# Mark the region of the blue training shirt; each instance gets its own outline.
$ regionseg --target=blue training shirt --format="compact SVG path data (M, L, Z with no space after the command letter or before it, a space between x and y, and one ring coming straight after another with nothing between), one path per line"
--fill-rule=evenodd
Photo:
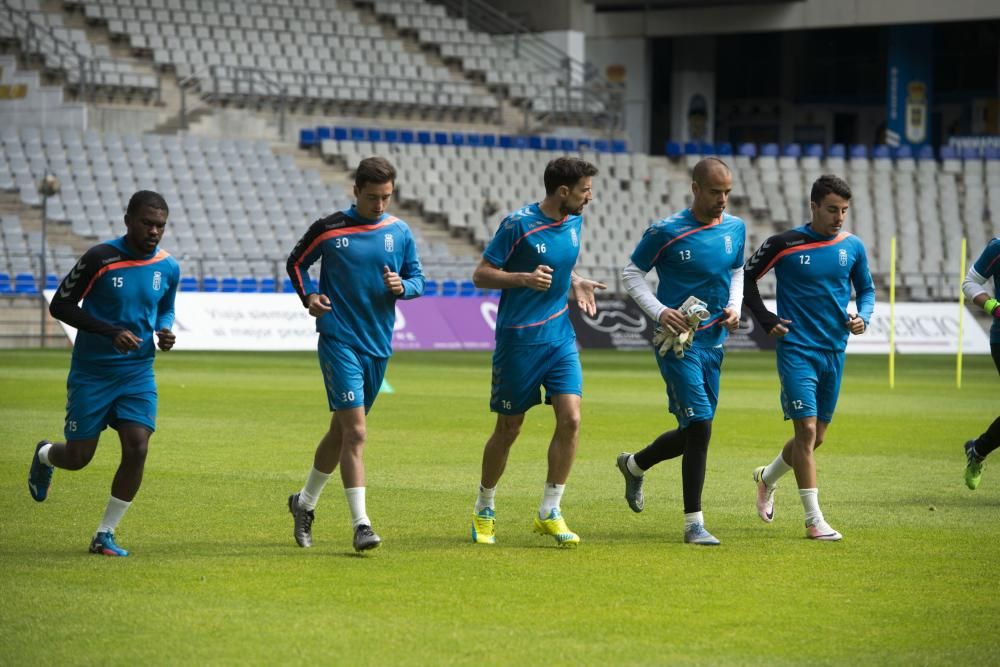
M133 254L124 236L95 246L88 250L64 278L54 296L50 310L55 317L78 329L73 350L73 364L92 372L104 374L126 367L151 366L155 355L154 331L173 328L175 297L180 277L179 265L176 259L158 247L148 255ZM124 329L142 339L139 349L124 354L113 348L112 341Z
M646 273L655 268L659 279L656 298L664 305L675 310L690 296L695 296L706 303L711 316L699 328L693 344L698 347L714 347L722 344L729 331L720 323L724 316L722 310L728 305L732 271L743 266L746 234L744 220L724 212L721 218L707 224L700 223L688 208L669 217L653 223L646 231L631 256L631 262Z
M844 230L831 237L819 235L807 224L769 238L746 263L745 302L767 332L778 323L779 318L792 321L787 325L789 331L781 340L781 344L839 352L846 348L849 332L846 324L853 285L859 315L867 327L874 309L875 289L869 269L865 248L860 239ZM777 314L766 311L755 283L773 267L777 281Z
M501 222L494 237L484 252L484 259L491 264L508 272L532 272L541 264L553 268L551 287L543 292L524 287L503 289L498 309L495 335L497 343L535 344L575 338L568 311L568 297L573 269L579 255L582 215L569 215L558 221L548 217L542 212L538 203L532 203L510 214Z
M994 295L1000 295L1000 238L994 238L987 245L973 266L974 271L985 279L993 278ZM1000 318L994 318L990 331L990 344L1000 344Z
M399 218L383 213L376 221L362 218L354 206L314 222L290 253L286 266L291 281L304 305L309 294L318 292L329 297L332 310L316 320L317 331L353 348L358 352L375 357L388 358L392 353L392 334L395 321L395 304L397 299L411 299L420 296L424 289L424 279L412 234L407 224ZM401 277L405 293L397 297L386 288L382 278L384 265ZM308 268L318 260L322 262L318 290L308 274Z

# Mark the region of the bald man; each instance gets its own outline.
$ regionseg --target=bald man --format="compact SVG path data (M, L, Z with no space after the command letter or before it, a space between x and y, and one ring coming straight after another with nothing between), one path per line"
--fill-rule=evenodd
M669 409L676 418L679 426L658 436L652 443L637 453L621 452L616 463L625 479L625 497L633 512L641 512L644 506L643 483L645 472L663 460L681 457L686 543L707 546L719 545L719 540L705 529L701 503L711 426L718 400L720 374L723 357L723 341L739 324L743 290L743 264L746 232L743 219L724 213L732 186L732 175L726 163L716 158L706 158L697 163L692 174L692 206L650 225L622 273L627 292L653 321L676 332L692 331L694 337L686 351L654 347L654 356L666 385ZM704 303L702 317L694 328L681 307L691 296ZM645 279L646 274L654 268L660 281L655 295Z

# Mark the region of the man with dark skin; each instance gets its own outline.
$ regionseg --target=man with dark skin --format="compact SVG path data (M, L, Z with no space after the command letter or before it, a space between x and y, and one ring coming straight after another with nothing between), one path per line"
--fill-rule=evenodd
M63 442L42 441L37 444L29 472L28 485L32 498L39 502L46 500L54 468L77 470L87 467L94 455L102 432L108 425L117 430L122 448L121 462L112 483L110 500L90 546L91 553L113 556L128 556L128 552L116 544L114 532L141 486L149 439L155 428L157 409L157 389L153 372L154 346L165 352L173 348L176 338L171 330L174 319L174 301L180 274L178 262L158 246L166 228L168 205L158 193L140 190L131 197L125 217L126 235L90 248L63 280L52 299L50 310L52 316L77 329L70 372L67 382L68 400Z

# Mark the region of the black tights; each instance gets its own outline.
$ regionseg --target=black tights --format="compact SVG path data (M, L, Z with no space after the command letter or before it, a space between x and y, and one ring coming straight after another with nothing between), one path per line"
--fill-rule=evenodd
M989 427L975 442L975 449L977 454L981 457L985 457L1000 446L1000 417L997 417ZM1000 372L1000 344L991 344L991 354L999 374Z
M657 437L650 445L634 455L636 464L643 470L647 470L661 461L674 458L683 455L682 464L682 479L685 513L701 511L701 496L704 483L707 458L707 451L711 435L711 420L690 423L687 427L666 432Z

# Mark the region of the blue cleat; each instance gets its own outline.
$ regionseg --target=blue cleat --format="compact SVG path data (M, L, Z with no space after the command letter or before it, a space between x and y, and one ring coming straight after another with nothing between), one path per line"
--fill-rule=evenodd
M29 471L28 486L31 497L37 502L43 502L47 497L48 491L50 487L54 467L41 462L38 457L38 452L43 446L51 443L46 440L41 440L36 446Z
M705 528L703 524L697 523L689 526L685 529L684 538L684 543L706 546L718 546L721 542L708 532Z
M114 540L114 532L99 532L94 537L89 548L90 553L118 557L127 557L130 553L123 549L116 544Z

